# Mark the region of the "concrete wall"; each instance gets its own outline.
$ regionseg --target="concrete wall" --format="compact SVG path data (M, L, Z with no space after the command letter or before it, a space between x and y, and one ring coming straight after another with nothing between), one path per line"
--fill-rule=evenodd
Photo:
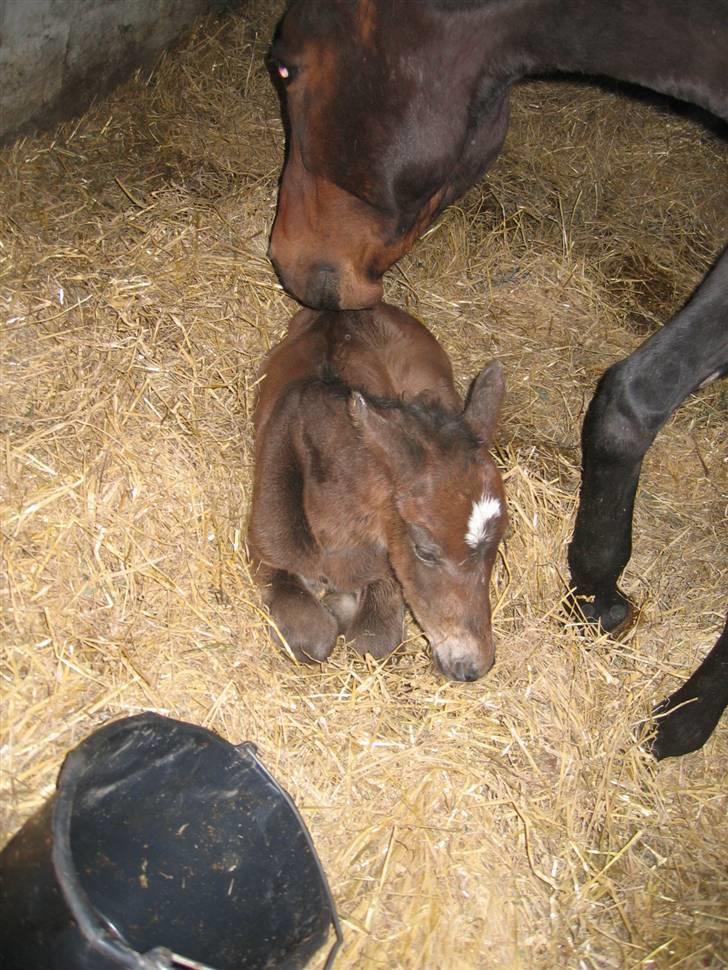
M159 54L200 15L238 5L239 0L0 0L0 142L7 142L18 134L47 126L83 111L95 95L107 92L140 65L151 65Z

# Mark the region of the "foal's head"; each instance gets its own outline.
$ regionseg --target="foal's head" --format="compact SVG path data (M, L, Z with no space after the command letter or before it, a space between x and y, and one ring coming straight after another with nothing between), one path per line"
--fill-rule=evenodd
M389 405L373 402L354 392L349 405L352 418L373 458L391 486L386 537L391 565L403 589L405 599L423 628L442 673L455 681L477 680L492 667L495 653L491 625L489 582L498 547L508 521L502 478L488 451L499 416L505 386L501 366L495 362L488 365L475 380L462 415L453 415L426 403Z

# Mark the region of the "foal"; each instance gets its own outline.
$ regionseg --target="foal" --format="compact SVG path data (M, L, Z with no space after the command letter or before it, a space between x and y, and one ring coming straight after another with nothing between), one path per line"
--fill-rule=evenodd
M500 364L491 361L474 381L464 408L454 385L450 360L432 335L417 319L383 303L371 310L339 312L302 310L293 318L287 335L268 356L255 414L256 469L248 543L275 630L300 660L324 661L342 634L360 651L381 659L402 641L405 600L423 628L441 670L450 680L475 680L491 669L494 654L488 586L497 548L508 520L502 479L488 451L499 416L505 385Z

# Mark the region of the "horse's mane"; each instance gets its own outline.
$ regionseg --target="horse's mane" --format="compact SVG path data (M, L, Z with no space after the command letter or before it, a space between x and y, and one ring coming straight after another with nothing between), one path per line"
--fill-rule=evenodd
M437 439L446 450L475 450L480 446L481 442L466 421L462 413L455 413L443 407L439 401L425 392L410 400L405 400L400 397L382 397L371 393L362 387L348 384L342 380L328 361L321 365L317 376L309 379L310 383L319 383L325 385L328 392L342 400L348 398L352 392L360 393L367 403L380 410L396 410L415 419L427 436Z
M507 4L510 0L425 0L425 5L438 11L449 12L454 12L467 11L488 6L502 5Z

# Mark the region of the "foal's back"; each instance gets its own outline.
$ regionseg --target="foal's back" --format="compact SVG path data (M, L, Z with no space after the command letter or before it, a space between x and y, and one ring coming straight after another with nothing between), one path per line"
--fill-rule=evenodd
M462 403L454 385L452 369L449 358L426 327L408 314L392 306L381 303L376 308L357 311L325 311L301 310L291 321L287 335L269 354L263 368L265 377L261 386L255 413L256 442L261 442L268 419L280 398L292 384L332 372L346 385L381 398L409 400L421 395L450 411L461 411Z

